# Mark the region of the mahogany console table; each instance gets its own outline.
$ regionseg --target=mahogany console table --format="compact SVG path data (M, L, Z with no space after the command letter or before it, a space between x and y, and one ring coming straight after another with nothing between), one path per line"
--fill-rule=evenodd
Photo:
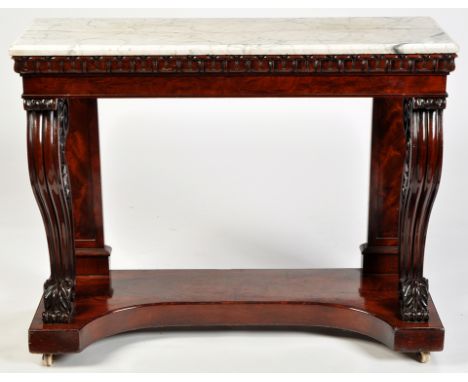
M53 354L79 352L98 339L121 332L150 327L331 327L357 332L375 339L397 351L421 354L421 361L427 361L429 352L443 350L444 329L428 290L428 281L423 276L424 245L430 214L440 180L442 160L442 115L446 102L446 77L454 68L457 46L430 18L340 18L328 19L38 19L10 48L15 70L22 76L24 106L27 116L27 142L30 179L47 233L51 273L44 285L43 295L29 330L29 351L44 354L45 363L51 365ZM373 97L373 110L368 242L361 246L363 264L361 269L205 270L109 270L110 247L104 243L101 193L97 98L113 97Z

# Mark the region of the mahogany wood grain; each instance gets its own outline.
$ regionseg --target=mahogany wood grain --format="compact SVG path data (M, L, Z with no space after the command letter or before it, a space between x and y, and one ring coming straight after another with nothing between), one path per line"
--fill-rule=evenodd
M39 353L59 353L78 352L99 339L122 332L147 328L197 328L230 327L306 328L319 327L337 328L359 333L373 338L393 349L407 352L438 351L443 349L444 330L434 306L430 303L430 321L422 323L405 322L400 319L398 313L398 275L362 275L359 269L285 269L279 270L163 270L111 271L112 289L108 294L95 295L99 284L94 277L79 277L77 283L76 315L71 324L44 324L41 319L42 303L39 307L29 331L30 352Z
M405 158L405 149L406 143L403 122L404 117L403 110L403 98L399 97L388 98L374 98L373 103L371 154L370 186L369 193L368 238L367 244L362 247L363 256L363 271L370 273L398 273L398 255L399 235L398 228L402 171Z
M73 211L75 234L75 249L77 260L77 275L109 275L108 259L110 254L110 247L104 246L103 216L101 186L100 156L97 99L73 98L69 100L69 131L67 139L70 143L66 152L72 190Z
M15 68L23 77L23 95L28 116L28 149L31 183L42 214L48 237L51 274L29 332L29 344L31 352L48 353L78 352L99 339L121 332L146 328L268 327L281 328L329 327L353 331L373 338L398 351L414 352L443 350L444 330L428 291L428 282L423 276L424 247L430 212L439 184L442 159L442 110L445 105L447 75L454 69L455 55L352 55L348 56L202 57L67 57L15 57ZM373 110L368 239L362 247L364 269L304 270L191 270L113 271L109 273L110 248L104 245L97 100L102 97L373 97Z
M405 100L405 114L404 123L406 139L406 152L403 170L399 228L400 232L400 243L399 247L400 257L400 290L401 314L404 320L429 320L428 299L428 280L423 277L423 266L426 235L431 211L438 189L441 175L442 163L442 114L446 104L445 98L413 98Z
M41 213L46 232L50 259L50 276L44 284L44 309L40 315L45 322L70 322L73 316L74 306L75 280L76 272L74 246L73 219L69 177L65 154L66 139L68 131L68 104L66 99L54 99L44 100L26 99L23 106L27 112L27 138L28 162L31 185Z
M152 75L142 74L68 75L23 75L24 96L40 96L47 97L64 96L87 97L309 97L313 96L328 97L342 97L346 96L367 97L414 95L445 95L446 75L440 75L329 75L325 74L317 75L242 75L238 74L224 75L189 75L171 74L166 76L159 74Z

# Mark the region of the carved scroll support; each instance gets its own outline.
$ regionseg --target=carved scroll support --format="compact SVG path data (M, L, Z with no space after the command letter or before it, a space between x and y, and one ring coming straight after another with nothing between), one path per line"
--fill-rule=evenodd
M429 320L428 309L428 281L423 276L423 267L425 240L430 214L437 192L440 180L442 163L442 114L445 107L445 97L435 98L409 98L404 101L404 125L406 137L406 154L402 178L402 186L400 203L400 271L400 311L402 319L406 321L425 321Z
M24 102L24 107L27 112L27 130L28 162L31 185L43 219L47 236L51 270L50 278L44 283L44 303L43 322L48 323L65 323L71 321L74 309L75 277L75 264L73 222L71 199L71 191L65 153L66 140L68 129L68 110L67 99L46 99L26 98Z

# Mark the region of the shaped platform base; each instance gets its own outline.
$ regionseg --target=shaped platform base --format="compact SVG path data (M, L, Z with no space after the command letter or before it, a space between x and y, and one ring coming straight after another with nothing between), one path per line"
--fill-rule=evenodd
M397 275L362 275L360 269L285 269L279 270L123 270L111 271L110 281L101 277L83 276L77 279L76 313L72 322L68 324L43 324L42 319L43 305L41 301L29 330L29 348L31 352L53 354L79 352L95 341L118 333L147 328L192 328L235 327L297 328L326 327L352 331L371 337L397 351L406 352L424 352L439 351L443 349L444 329L431 298L429 300L429 322L419 323L405 322L399 319Z

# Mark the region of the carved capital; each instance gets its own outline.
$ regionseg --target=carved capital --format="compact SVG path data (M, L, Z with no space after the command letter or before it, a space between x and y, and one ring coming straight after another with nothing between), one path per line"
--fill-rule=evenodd
M446 101L445 97L432 97L428 98L412 98L411 101L411 106L413 110L441 110L445 109L446 105Z
M400 308L402 319L406 321L428 321L429 317L428 308L428 298L429 294L428 289L428 280L424 278L417 279L411 279L400 281Z
M74 309L73 302L75 298L74 286L74 281L70 278L65 278L61 279L48 279L44 285L44 304L45 310L43 313L43 323L69 323L72 317Z
M57 110L58 103L57 99L53 98L27 98L23 99L23 105L25 110L28 111L50 111Z

